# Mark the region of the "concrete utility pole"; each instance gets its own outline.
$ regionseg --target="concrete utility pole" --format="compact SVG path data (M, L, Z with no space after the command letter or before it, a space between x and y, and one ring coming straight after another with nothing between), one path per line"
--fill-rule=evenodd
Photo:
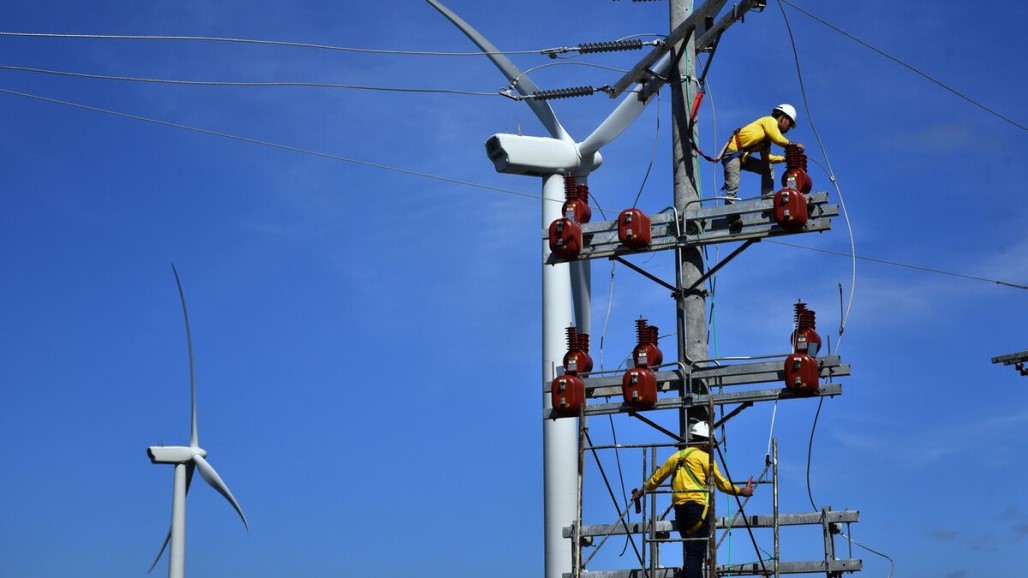
M672 138L674 182L674 203L679 216L699 198L696 183L698 158L691 146L689 122L689 107L694 95L694 33L677 49L684 51L676 69L672 70L671 92L672 96ZM684 289L693 285L703 275L704 263L702 251L698 246L679 248L676 266L677 285L678 289L676 327L678 339L678 360L684 364L708 358L706 313L705 296L698 290L683 295ZM693 0L670 0L670 28L674 31L693 11ZM680 433L684 438L688 425L688 417L701 418L702 414L689 415L683 410L680 415ZM684 380L683 389L692 386Z

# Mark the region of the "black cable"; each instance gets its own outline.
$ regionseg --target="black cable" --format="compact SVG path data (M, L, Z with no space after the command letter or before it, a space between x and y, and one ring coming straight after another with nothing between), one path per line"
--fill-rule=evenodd
M806 11L787 0L780 0L780 4L783 3L854 41L884 57L889 59L932 82L947 91L965 100L975 106L1018 128L1028 131L1028 127L1017 122L978 102L966 95L956 90L909 64L877 48L849 33Z
M1028 290L1028 286L1005 281L935 269L876 258L863 256L856 256L846 253L794 244L775 240L765 240L764 242L825 253L840 256L879 263L882 264L938 274L947 275L972 280L986 282L1023 290Z
M741 514L755 551L763 573L765 576L769 573L766 567L762 556L760 547L757 544L749 519L745 516L743 504L738 494L733 494L737 503L737 506ZM732 480L727 464L721 452L720 445L712 441L711 444L716 450L719 458L724 469L724 475L728 480Z
M650 159L638 192L633 202L632 208L636 207L646 184L654 163L659 141L660 129L660 92L657 92L657 99L656 122L654 143Z
M620 455L616 435L616 430L612 414L607 414L611 431L612 443L614 446L614 451L621 489L623 502L627 508L629 502L625 485L623 469L620 459ZM623 556L626 551L630 541L630 537L626 536L626 542L619 556Z
M814 513L820 510L816 505L812 496L812 489L810 481L811 462L812 450L815 432L821 408L825 397L821 397L819 401L818 407L814 417L809 440L808 447L806 469L806 482L808 497Z
M603 468L587 429L585 435L586 440L589 445L591 453L596 463L600 474L605 484L616 510L620 515L621 510L615 495ZM644 575L648 576L644 566L645 566L642 555L639 551L633 539L631 539L631 533L629 527L622 516L620 519L639 562L641 568L643 566ZM626 509L628 508L626 499Z

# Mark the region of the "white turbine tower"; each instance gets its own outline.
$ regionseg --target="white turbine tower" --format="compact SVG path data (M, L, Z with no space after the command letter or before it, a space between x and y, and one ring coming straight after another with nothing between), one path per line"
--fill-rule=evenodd
M185 558L185 525L186 497L192 478L194 469L198 469L202 478L227 499L239 515L248 532L248 523L240 506L222 479L210 464L205 459L207 452L199 446L197 428L196 395L195 375L190 326L184 293L177 271L172 264L184 314L189 360L191 395L191 430L189 446L151 446L146 450L153 464L171 464L175 466L172 505L172 517L169 531L150 569L152 572L170 542L169 563L169 578L183 578Z
M519 93L550 134L549 138L507 134L492 135L486 142L487 153L498 172L542 177L542 231L561 215L565 175L574 175L578 182L586 182L588 175L603 163L599 150L618 136L639 116L650 100L649 96L663 84L671 67L671 58L669 53L652 67L653 79L629 91L612 113L584 141L576 142L562 126L547 101L531 97L540 91L534 82L473 27L436 0L426 0L454 24L486 54ZM562 527L571 524L577 515L577 429L574 419L544 421L544 506L545 578L557 578L571 570L571 543L562 537ZM543 381L548 382L555 377L555 368L561 365L564 351L564 328L569 325L573 299L576 324L580 332L589 333L590 275L588 260L570 264L544 265L542 275L543 299ZM544 262L549 252L548 242L542 241L542 251ZM544 408L549 408L551 400L544 395Z

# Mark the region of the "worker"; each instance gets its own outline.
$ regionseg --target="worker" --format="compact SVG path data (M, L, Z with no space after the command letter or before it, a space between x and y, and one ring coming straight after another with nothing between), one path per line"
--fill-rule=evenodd
M658 469L651 475L642 488L633 491L632 500L637 501L648 491L652 491L671 475L672 498L677 528L681 536L685 541L684 578L701 578L703 565L708 547L707 540L693 538L709 538L708 501L709 494L706 484L710 467L710 453L709 430L706 422L698 422L689 427L690 438L695 443L675 453ZM714 463L713 480L716 488L724 493L750 497L754 490L752 479L742 488L737 487L723 477Z
M784 161L786 157L771 154L771 143L782 146L796 144L801 152L805 149L801 143L792 143L783 135L796 126L796 110L792 105L784 103L775 107L769 116L762 117L735 131L723 149L720 157L724 170L724 186L726 205L733 204L737 198L741 170L757 173L761 175L761 196L766 199L774 195L774 172L772 164ZM755 151L760 153L760 159L751 156Z

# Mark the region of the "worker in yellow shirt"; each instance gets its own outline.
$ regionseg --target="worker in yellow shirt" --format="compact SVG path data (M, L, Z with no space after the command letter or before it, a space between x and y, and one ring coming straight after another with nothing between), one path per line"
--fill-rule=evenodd
M784 156L771 154L771 143L783 146L790 144L797 144L802 152L803 145L791 142L783 135L796 126L796 110L792 105L783 103L775 107L769 116L762 117L735 131L722 151L720 158L724 168L724 188L727 204L735 203L739 186L740 172L744 170L761 175L761 197L770 198L774 192L774 172L772 164L784 162ZM758 159L752 155L756 152L761 153Z
M706 484L711 462L708 424L704 422L697 422L690 427L690 437L694 444L673 454L664 464L653 473L640 490L634 490L632 497L633 501L639 500L646 492L654 490L671 475L672 498L677 528L685 543L684 578L701 578L702 570L708 547L706 540L690 538L705 538L709 537L708 498L709 494ZM725 493L749 497L753 495L754 487L751 479L743 488L737 487L723 477L715 463L713 469L713 481L717 489Z

